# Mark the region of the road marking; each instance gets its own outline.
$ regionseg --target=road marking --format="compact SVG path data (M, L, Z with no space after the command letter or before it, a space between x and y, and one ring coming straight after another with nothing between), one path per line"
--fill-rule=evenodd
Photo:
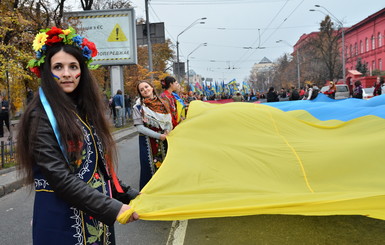
M183 245L187 228L188 222L188 220L176 220L178 221L173 221L169 235L167 243L167 245Z

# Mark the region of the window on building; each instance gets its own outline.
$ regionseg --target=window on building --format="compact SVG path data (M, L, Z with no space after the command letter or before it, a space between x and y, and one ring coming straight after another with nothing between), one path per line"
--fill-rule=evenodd
M356 57L358 54L358 47L356 42L354 48L355 53Z
M373 34L372 36L372 50L376 49L375 48L375 38Z
M361 39L360 44L360 53L363 53L364 52L363 47L363 43Z
M349 56L349 51L348 46L345 46L345 51L344 49L345 55L345 57L348 58Z
M376 69L376 62L374 61L372 61L372 71Z
M349 56L352 57L353 55L352 45L350 45L349 50Z
M382 70L382 59L379 59L378 62L378 68L381 72Z
M381 33L378 33L378 47L381 47L382 45L382 37Z
M365 40L365 44L366 48L365 46L366 50L365 49L366 52L369 51L369 41L367 37Z

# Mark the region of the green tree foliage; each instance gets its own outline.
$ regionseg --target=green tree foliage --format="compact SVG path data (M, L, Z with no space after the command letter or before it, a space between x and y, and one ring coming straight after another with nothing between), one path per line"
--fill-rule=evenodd
M363 65L362 60L361 58L358 58L356 66L356 70L362 73L363 76L366 76L368 71L367 66L365 63Z

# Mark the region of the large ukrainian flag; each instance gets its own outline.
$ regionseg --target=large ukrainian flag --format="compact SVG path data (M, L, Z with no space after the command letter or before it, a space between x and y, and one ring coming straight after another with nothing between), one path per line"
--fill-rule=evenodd
M321 94L315 101L296 101L261 104L242 103L212 104L196 101L190 104L187 119L175 128L168 137L169 149L165 162L135 200L130 204L143 220L171 220L263 214L330 215L363 215L385 220L385 94L368 100L348 99L341 101L331 100Z

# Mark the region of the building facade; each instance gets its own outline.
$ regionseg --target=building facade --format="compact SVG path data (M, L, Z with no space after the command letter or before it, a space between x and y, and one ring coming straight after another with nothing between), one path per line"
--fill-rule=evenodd
M345 30L345 44L346 70L355 70L358 60L361 59L361 63L367 66L370 76L374 70L384 71L385 67L385 8L373 14L356 24Z

